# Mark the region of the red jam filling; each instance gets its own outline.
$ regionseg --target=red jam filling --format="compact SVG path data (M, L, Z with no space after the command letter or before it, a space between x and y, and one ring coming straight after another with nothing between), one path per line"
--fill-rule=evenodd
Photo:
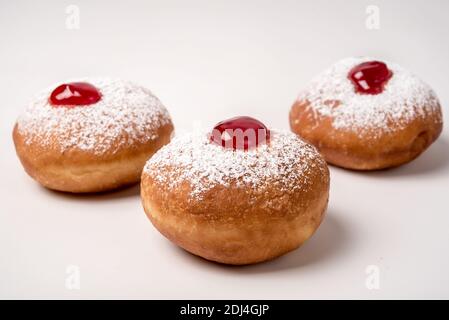
M236 117L219 122L214 128L211 135L211 142L226 148L231 148L235 150L247 150L259 147L258 146L268 142L270 137L270 132L263 123L253 118L245 116Z
M386 84L393 74L391 70L389 70L386 64L382 62L378 61L368 61L360 64L352 68L347 76L351 80L355 87L355 92L362 94L369 94L374 95L382 93Z
M73 82L69 83L63 84L54 89L50 96L49 100L52 105L56 107L59 106L71 107L78 106L90 105L96 103L101 99L101 95L97 88L89 83L83 82Z

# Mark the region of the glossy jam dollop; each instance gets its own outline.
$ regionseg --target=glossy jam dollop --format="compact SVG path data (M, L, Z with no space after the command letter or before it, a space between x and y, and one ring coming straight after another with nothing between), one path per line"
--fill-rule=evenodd
M388 69L387 65L385 63L378 61L369 61L360 64L352 68L347 76L351 80L355 87L355 91L361 94L371 94L373 95L382 93L386 84L393 75L392 71Z
M63 84L54 89L50 96L49 100L52 105L56 107L59 106L71 107L85 105L89 105L93 104L97 102L101 99L101 95L97 88L90 83L82 82L74 82L70 83Z
M212 131L211 136L211 142L226 148L231 148L235 150L249 150L258 147L258 146L269 142L270 136L270 132L266 126L261 122L251 117L243 116L236 117L219 122Z

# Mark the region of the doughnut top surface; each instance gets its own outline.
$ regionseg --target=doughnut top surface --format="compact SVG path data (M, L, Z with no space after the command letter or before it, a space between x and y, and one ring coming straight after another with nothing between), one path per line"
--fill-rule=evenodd
M55 107L50 104L49 97L57 85L53 86L42 92L29 104L25 111L18 119L18 131L26 136L26 144L37 143L43 145L54 146L61 152L74 148L96 154L113 153L119 149L137 142L143 143L157 138L157 128L170 122L170 116L165 108L158 99L147 89L127 81L116 79L99 78L95 79L77 79L76 82L87 82L95 86L101 94L101 99L97 102L88 106L61 106Z
M395 129L404 127L418 117L425 117L438 111L440 107L438 99L432 89L416 76L397 65L384 61L392 72L391 76L381 92L377 94L362 94L355 90L354 85L348 77L348 73L356 66L362 63L376 60L369 57L346 58L338 62L312 80L309 86L299 94L298 101L307 101L317 117L322 116L331 118L333 127L337 129L355 130L361 133L369 131L373 134L391 131L393 123Z
M306 143L293 133L272 131L270 142L248 151L224 148L211 142L208 133L192 133L175 137L172 142L160 149L147 163L144 169L144 173L149 175L158 183L171 190L175 190L186 183L189 185L191 199L201 199L203 194L217 186L259 189L262 193L265 188L274 186L286 192L293 192L310 187L313 182L308 180L310 171L323 170L323 179L327 177L325 162L313 146Z

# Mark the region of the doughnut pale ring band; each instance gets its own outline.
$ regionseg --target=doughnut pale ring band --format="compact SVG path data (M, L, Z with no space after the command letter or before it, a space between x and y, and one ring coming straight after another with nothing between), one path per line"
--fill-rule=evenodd
M106 79L88 79L89 83L98 89L101 99L89 105L63 106L54 107L49 100L51 89L45 91L31 103L25 113L20 116L13 130L13 137L17 153L27 173L45 187L56 190L77 193L106 191L139 182L144 163L161 147L170 141L173 126L167 110L149 90L125 81Z
M292 131L298 134L307 141L315 145L329 163L346 168L358 170L373 170L398 166L416 158L437 139L442 130L442 114L439 101L432 89L417 77L397 65L389 63L384 66L370 58L348 58L337 63L317 77L299 96L290 110L290 124ZM385 74L385 83L376 90L369 92L358 92L348 75L358 66L362 66L360 73L355 72L356 82L358 77L366 90L373 89L379 82L376 74L372 75L373 87L369 88L370 78L363 80L364 72L368 74L377 68ZM362 69L371 63L372 70ZM385 67L386 65L391 74L386 74Z
M257 263L275 258L297 248L312 235L321 223L328 203L329 187L329 172L324 160L313 147L291 133L272 132L269 143L254 150L229 150L211 143L207 134L194 134L177 137L170 143L159 150L147 163L142 176L141 191L143 206L147 215L157 230L174 243L192 253L206 259L226 264L240 265Z

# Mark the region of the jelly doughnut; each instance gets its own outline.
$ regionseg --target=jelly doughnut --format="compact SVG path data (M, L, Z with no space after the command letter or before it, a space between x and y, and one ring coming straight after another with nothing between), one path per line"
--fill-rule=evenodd
M442 113L439 101L433 90L415 75L393 63L384 62L365 57L341 60L315 78L307 88L300 93L290 112L290 124L292 131L298 134L307 141L315 145L329 163L346 168L358 170L371 170L393 167L409 162L418 156L434 142L442 131Z
M45 90L34 99L19 117L13 131L13 138L18 156L28 174L45 187L56 190L77 193L106 191L139 182L144 164L159 148L169 142L173 128L170 117L166 109L156 97L147 89L129 82L115 79L83 79L58 85Z
M305 142L293 133L270 130L260 122L250 117L238 117L221 122L210 132L189 133L176 137L168 144L159 150L147 163L142 174L141 193L144 210L156 229L175 244L194 254L216 262L238 265L256 263L272 259L297 248L312 235L321 223L327 206L329 193L329 171L325 161L313 146Z

